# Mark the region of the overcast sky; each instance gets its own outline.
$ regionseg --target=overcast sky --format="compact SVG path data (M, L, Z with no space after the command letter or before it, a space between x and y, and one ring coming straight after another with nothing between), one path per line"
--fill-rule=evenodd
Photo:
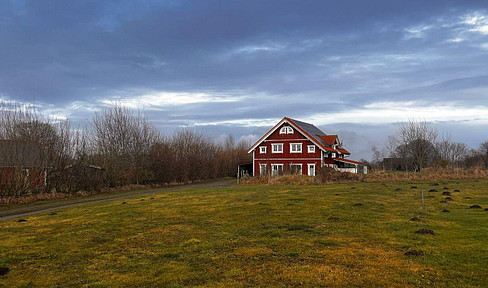
M165 135L182 126L190 126L216 139L228 134L255 140L285 116L312 123L328 134L338 133L347 148L352 152L351 159L370 158L371 145L382 145L402 120L415 119L431 121L456 141L464 142L474 149L480 142L488 140L488 1L377 1L267 1L263 0L223 1L80 1L0 0L0 98L34 104L41 110L54 116L81 122L91 118L94 113L115 102L143 111Z

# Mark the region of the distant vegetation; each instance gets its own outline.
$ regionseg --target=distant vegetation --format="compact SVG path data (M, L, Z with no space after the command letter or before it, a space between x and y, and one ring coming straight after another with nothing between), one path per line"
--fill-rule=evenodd
M374 157L370 164L374 169L385 170L398 170L420 172L424 167L443 168L475 168L488 169L488 141L481 143L478 149L469 149L465 143L455 142L450 139L449 135L443 135L441 138L437 129L430 124L424 121L411 121L400 124L396 134L389 137L387 143L384 147L372 147Z
M25 184L28 180L28 173L17 173L15 181L6 185L1 185L0 197L15 197L27 195L32 193L89 191L134 184L138 185L178 183L232 176L236 174L236 164L250 160L246 151L250 144L244 141L235 141L231 135L222 143L218 143L196 131L183 128L169 136L163 136L148 120L142 112L114 105L98 113L83 127L72 127L69 120L52 119L46 115L42 115L34 109L17 104L2 102L0 106L0 140L24 141L37 143L43 150L42 166L48 167L47 185L31 189ZM20 151L25 154L30 151Z

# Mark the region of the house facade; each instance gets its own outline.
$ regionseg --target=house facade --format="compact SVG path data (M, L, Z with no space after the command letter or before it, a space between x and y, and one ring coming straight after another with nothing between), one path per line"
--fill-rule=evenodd
M319 168L324 167L330 167L342 172L365 173L365 167L363 163L346 159L350 154L346 149L344 149L338 135L328 135L323 132L312 124L285 117L254 144L247 152L253 154L253 161L252 165L254 176L264 176L270 174L274 176L286 173L304 175L315 176Z
M21 184L26 185L30 188L40 188L46 186L47 182L47 175L46 158L41 148L38 143L27 141L0 140L0 190L7 189L18 186Z

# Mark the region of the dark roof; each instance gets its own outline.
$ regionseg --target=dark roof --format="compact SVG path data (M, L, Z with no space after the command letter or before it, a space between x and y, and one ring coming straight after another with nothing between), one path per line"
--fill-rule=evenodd
M27 141L0 140L0 167L21 167L25 168L42 167L46 167L46 157L39 144L35 142Z
M337 149L333 149L332 146L335 143L328 143L333 137L334 141L339 136L335 135L328 135L323 132L312 124L304 122L289 118L286 118L290 121L297 126L302 130L307 133L309 137L313 138L314 140L322 145L325 150L332 151L338 151L342 153L349 154L349 152L340 146L337 147Z
M329 137L335 137L335 139L339 137L336 135L327 135L315 126L312 124L293 119L285 117L279 122L248 149L248 154L252 151L274 131L285 121L296 127L299 131L313 142L319 146L319 148L325 151L338 152L346 154L351 154L342 147L338 146L334 148L332 144L328 144L325 139L329 140Z

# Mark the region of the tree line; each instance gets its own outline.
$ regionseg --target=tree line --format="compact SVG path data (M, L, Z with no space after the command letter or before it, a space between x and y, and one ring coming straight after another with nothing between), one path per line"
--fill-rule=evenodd
M452 141L448 135L439 136L438 130L432 125L425 121L419 121L411 120L401 124L398 128L395 135L389 136L387 142L384 147L379 148L375 146L372 147L373 159L371 163L372 168L383 169L402 170L419 172L422 168L429 167L474 168L472 167L488 168L488 141L481 143L477 149L471 149L464 143Z
M98 113L82 127L72 127L69 120L54 119L39 113L34 109L17 104L4 102L0 108L0 140L18 143L33 143L33 145L20 145L22 150L37 150L35 151L21 151L23 155L33 154L40 148L43 167L48 167L46 184L34 189L36 193L51 192L72 192L82 190L90 191L104 188L136 184L137 185L162 184L174 182L179 183L223 177L235 176L237 164L250 161L247 149L250 145L245 140L237 141L230 135L222 144L194 130L183 128L168 136L164 136L147 118L143 113L115 104ZM5 174L0 187L0 196L22 196L33 192L28 173L16 173L15 181L9 180L6 186ZM22 172L21 162L16 169Z

